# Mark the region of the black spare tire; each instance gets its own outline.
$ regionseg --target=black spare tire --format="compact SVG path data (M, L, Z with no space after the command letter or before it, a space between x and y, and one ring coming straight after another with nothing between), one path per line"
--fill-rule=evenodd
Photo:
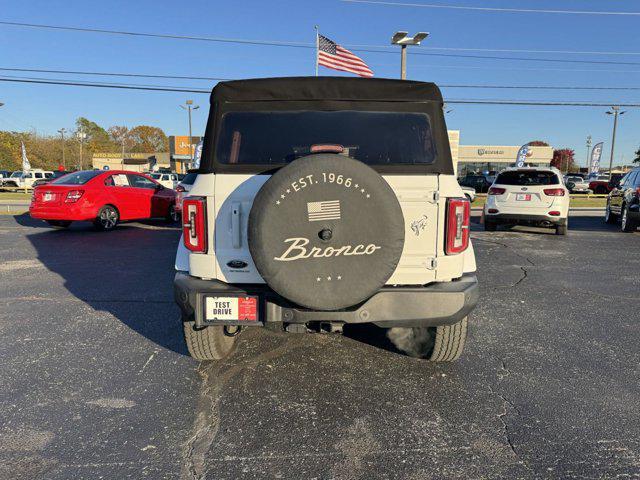
M256 267L267 284L279 295L301 306L316 310L337 310L352 306L368 298L385 284L396 268L403 250L405 229L402 211L395 193L379 174L363 163L342 155L332 154L317 154L298 159L276 172L263 186L256 196L249 216L248 231L249 248Z

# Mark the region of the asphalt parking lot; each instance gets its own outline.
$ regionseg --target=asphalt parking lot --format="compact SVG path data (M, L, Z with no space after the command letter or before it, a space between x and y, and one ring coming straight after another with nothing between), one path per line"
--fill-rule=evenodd
M282 479L577 478L640 478L640 319L638 302L640 287L640 232L625 234L596 217L572 217L568 237L558 237L545 230L520 229L485 233L475 224L473 235L482 290L481 302L472 320L468 349L462 360L452 365L434 365L393 352L379 331L353 331L349 337L324 335L278 335L253 329L242 334L237 355L219 365L198 364L187 357L172 296L173 259L180 232L159 222L125 224L107 235L75 224L70 231L55 231L25 216L2 215L0 227L0 478L133 478Z

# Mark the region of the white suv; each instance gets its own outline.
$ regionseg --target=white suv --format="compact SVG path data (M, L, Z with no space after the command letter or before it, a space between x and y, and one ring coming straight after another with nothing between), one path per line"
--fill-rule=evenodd
M469 239L469 204L455 178L439 89L434 84L395 80L309 77L223 82L214 87L201 164L195 183L183 203L183 237L176 256L175 299L181 310L185 339L191 356L201 360L222 359L232 351L237 334L244 328L259 327L288 332L341 332L344 325L370 323L386 329L388 337L402 351L434 361L452 361L461 355L467 334L467 316L479 300L475 258Z
M560 172L552 167L547 168L507 168L499 174L489 190L486 203L484 207L484 225L486 231L495 231L498 224L527 224L555 228L556 234L565 235L568 227L569 193L561 178Z
M32 188L34 183L38 180L53 178L54 174L53 171L45 171L41 169L32 169L26 172L19 171L15 172L8 178L2 180L2 187Z

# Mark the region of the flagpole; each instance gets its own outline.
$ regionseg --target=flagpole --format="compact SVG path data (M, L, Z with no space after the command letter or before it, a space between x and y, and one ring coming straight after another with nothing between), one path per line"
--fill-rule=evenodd
M318 74L318 70L319 68L318 64L319 44L319 29L318 24L314 26L316 33L316 40L315 61L315 75L317 78Z

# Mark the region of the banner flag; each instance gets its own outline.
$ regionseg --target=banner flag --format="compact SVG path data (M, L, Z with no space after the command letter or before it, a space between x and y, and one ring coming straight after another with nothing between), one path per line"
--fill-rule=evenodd
M24 143L22 141L21 145L22 157L22 166L23 172L28 172L31 168L31 166L29 161L27 157L26 150Z
M592 151L590 165L590 169L591 175L597 176L599 172L600 162L601 157L603 148L603 141L594 146Z
M520 168L525 166L526 160L529 155L529 146L530 145L526 144L519 149L517 156L516 163L516 167Z

